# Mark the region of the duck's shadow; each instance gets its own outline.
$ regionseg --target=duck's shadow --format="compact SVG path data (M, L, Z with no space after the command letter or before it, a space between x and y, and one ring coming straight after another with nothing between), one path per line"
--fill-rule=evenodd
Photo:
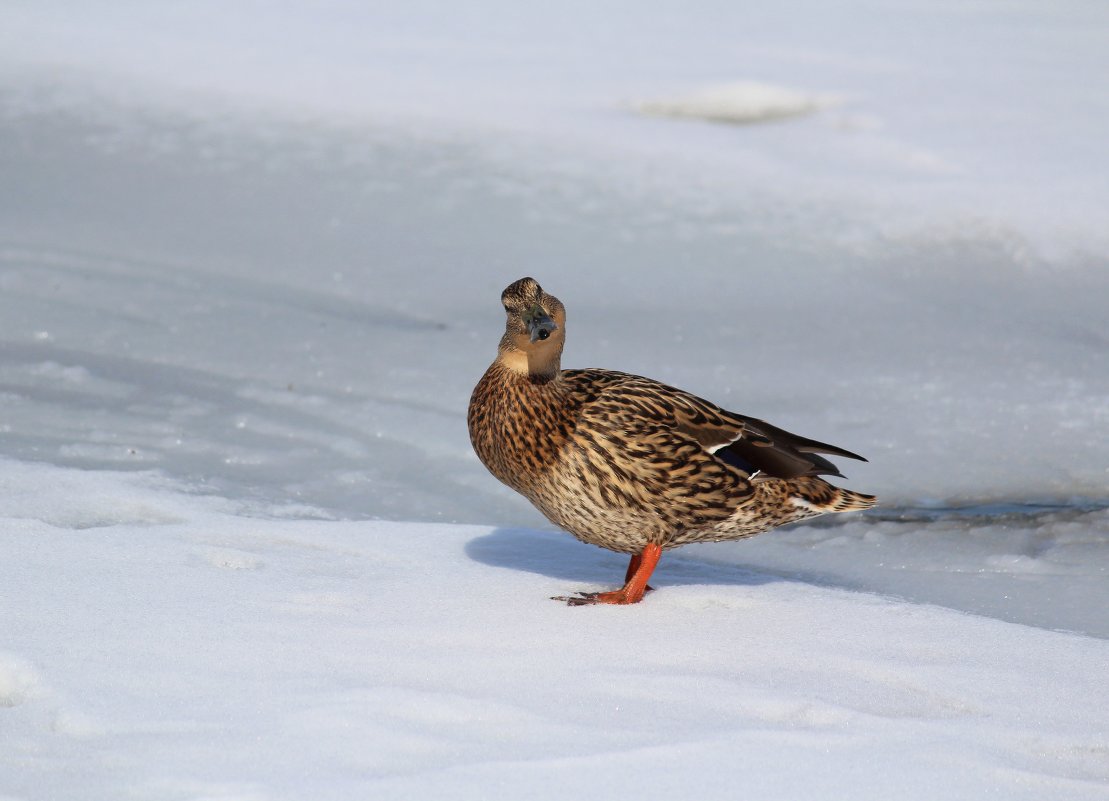
M622 584L629 557L581 543L566 534L522 529L498 528L487 534L471 539L465 546L467 557L486 565L530 572L561 580L610 586ZM731 585L752 586L783 580L781 576L748 570L741 567L684 559L671 551L665 553L651 581L653 586L702 585Z

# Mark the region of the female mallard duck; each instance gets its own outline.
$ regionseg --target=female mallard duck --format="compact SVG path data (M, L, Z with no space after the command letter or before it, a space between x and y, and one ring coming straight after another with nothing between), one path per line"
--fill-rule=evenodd
M863 459L849 451L794 435L759 420L732 413L698 397L647 378L601 369L561 370L560 360L565 338L565 308L530 277L518 280L501 293L508 319L497 357L473 391L468 413L469 434L477 455L494 476L529 499L547 518L582 541L632 556L622 589L555 599L575 605L598 603L627 604L640 602L662 551L689 543L746 538L781 525L827 513L865 509L874 506L876 498L832 486L819 475L842 476L824 454Z

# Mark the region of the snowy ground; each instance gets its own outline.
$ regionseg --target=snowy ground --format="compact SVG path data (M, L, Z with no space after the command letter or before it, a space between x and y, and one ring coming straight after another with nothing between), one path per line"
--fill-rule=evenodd
M807 798L1103 798L1109 790L1109 451L1109 239L1106 235L1109 17L1100 4L838 4L834 18L817 2L746 13L729 5L542 9L516 3L478 15L431 3L394 8L287 1L260 8L209 3L24 3L0 11L0 725L0 798L232 799L606 796ZM647 601L635 609L566 609L547 596L618 582L623 561L554 532L529 506L490 479L470 452L463 419L470 390L496 349L502 286L529 273L565 301L571 314L566 364L639 371L871 458L845 467L853 487L881 495L874 513L666 555Z
M751 569L717 566L681 554L669 559L658 589L641 607L571 609L546 600L552 594L613 583L624 560L553 533L420 523L279 521L245 517L226 501L198 500L148 477L5 464L4 629L17 651L0 655L0 708L4 717L2 765L6 792L14 798L471 798L686 797L831 798L1103 798L1108 780L1109 641L1034 628Z

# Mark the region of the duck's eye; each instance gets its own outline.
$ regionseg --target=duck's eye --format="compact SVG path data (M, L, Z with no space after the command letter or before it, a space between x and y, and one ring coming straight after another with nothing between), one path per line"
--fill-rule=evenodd
M545 340L549 338L550 334L547 330L539 329L536 334L538 339Z

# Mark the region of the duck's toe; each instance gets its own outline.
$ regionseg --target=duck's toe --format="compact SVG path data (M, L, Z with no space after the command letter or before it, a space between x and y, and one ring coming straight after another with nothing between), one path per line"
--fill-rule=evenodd
M626 587L616 590L605 592L579 592L569 596L552 596L552 600L563 602L570 606L579 606L601 604L626 605L640 602L646 593L654 589L648 586L638 593L631 591Z

